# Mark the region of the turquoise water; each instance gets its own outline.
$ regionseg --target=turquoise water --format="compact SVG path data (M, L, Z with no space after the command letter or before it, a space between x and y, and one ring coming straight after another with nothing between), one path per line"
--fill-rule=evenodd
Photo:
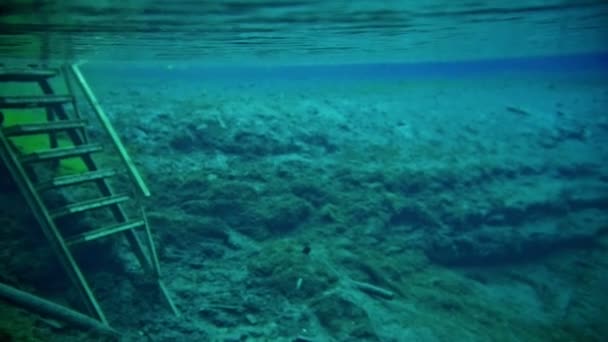
M608 59L606 6L604 1L480 1L463 4L449 1L406 2L228 1L198 3L182 1L61 2L17 2L6 5L0 13L0 62L7 68L24 62L55 65L81 60L81 70L153 194L143 201L160 261L161 277L182 316L176 317L164 302L153 279L145 276L124 238L106 238L72 251L110 324L127 341L605 341L608 275ZM3 164L0 186L0 282L38 295L84 313L88 313ZM56 316L23 309L4 297L0 303L0 341L111 341L117 339L82 328ZM93 157L98 166L116 168L120 174L109 183L114 190L138 197L110 141L81 92L74 93L82 115L89 120L88 137L106 148ZM81 233L104 225L111 213L101 210L56 221L62 234ZM94 192L92 188L70 187L42 195L49 208L57 208ZM71 162L34 170L41 178L84 172L82 163ZM8 82L0 86L0 99L35 91ZM38 112L2 110L7 126ZM24 154L41 141L10 140ZM142 213L130 203L123 207L132 220ZM60 94L65 91L59 78L51 83Z

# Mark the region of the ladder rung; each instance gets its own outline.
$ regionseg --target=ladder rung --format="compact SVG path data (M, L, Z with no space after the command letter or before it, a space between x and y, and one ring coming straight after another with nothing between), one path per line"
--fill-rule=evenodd
M42 107L67 103L72 101L73 98L71 96L63 95L45 95L41 96L6 96L0 97L0 108L23 108Z
M24 155L21 159L22 163L26 163L42 161L65 158L80 156L86 154L102 151L101 145L97 144L92 144L90 145L81 145L66 147L62 147L39 151Z
M49 214L54 218L57 218L94 209L96 209L120 203L128 200L130 196L122 194L124 195L116 195L105 197L98 198L71 204L54 210Z
M82 128L86 127L87 120L62 120L58 121L53 121L41 123L29 124L17 125L5 127L3 131L6 136L16 136L34 134L39 134L50 133L59 131L63 131L71 129Z
M144 226L144 220L136 220L134 221L129 221L106 227L78 234L74 236L70 237L66 239L66 244L71 245L91 241L113 234L131 229L135 229Z
M28 82L37 81L53 77L57 75L58 71L54 69L42 69L20 68L0 68L0 81L5 82Z
M116 175L116 171L112 169L105 169L101 170L91 171L87 172L57 177L52 179L48 181L42 182L36 185L37 190L41 191L50 189L83 183L100 179L112 177Z

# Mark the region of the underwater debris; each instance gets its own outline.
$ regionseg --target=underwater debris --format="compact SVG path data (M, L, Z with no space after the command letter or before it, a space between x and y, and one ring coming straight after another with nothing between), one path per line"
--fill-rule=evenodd
M393 292L371 284L357 281L351 281L352 285L358 289L362 291L371 295L379 297L390 300L394 298L395 294Z

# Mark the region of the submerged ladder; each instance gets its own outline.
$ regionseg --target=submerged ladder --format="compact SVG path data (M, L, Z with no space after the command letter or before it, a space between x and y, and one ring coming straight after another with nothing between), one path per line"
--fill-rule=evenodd
M117 235L124 235L144 271L151 276L157 284L162 296L174 314L180 315L161 278L159 262L150 229L140 198L151 196L149 190L106 115L76 64L55 69L31 67L12 69L0 66L0 83L39 87L41 95L0 96L0 120L4 119L5 123L0 122L0 157L27 203L67 273L83 298L89 315L109 327L107 319L74 257L72 248L77 245L83 245L102 238ZM90 141L88 133L89 122L81 117L73 87L74 80L87 99L102 127L109 137L135 189L135 195L127 193L117 193L111 188L110 179L120 173L115 168L99 166L92 156L104 148L101 144ZM99 227L88 227L85 231L70 232L62 226L67 216L91 215L105 209L112 222ZM92 187L97 194L94 198L79 200L58 207L47 198L46 193L68 189L85 191L76 187ZM34 136L48 138L48 147L25 152L16 145L15 139ZM9 116L33 110L44 111L46 119L38 122L11 124L7 122ZM58 164L68 159L79 160L83 167L76 172L57 174ZM56 94L51 79L62 76L68 94ZM127 216L128 208L137 208L136 215Z

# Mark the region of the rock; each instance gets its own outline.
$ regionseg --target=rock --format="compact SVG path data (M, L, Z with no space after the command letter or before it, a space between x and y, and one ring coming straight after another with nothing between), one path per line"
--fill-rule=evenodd
M342 297L336 293L332 293L318 298L311 304L311 308L321 324L332 337L340 341L354 340L363 341L379 341L378 337L375 333L371 322L365 310L351 301Z
M267 201L262 211L264 215L262 218L266 227L272 232L285 232L290 231L296 228L305 221L312 211L312 206L306 201L296 196L287 194L285 195L273 197L271 201Z
M310 255L302 252L302 245L294 240L284 239L267 244L259 251L257 256L250 260L248 268L259 285L296 300L309 300L320 295L335 285L338 279L323 261L314 257L314 250Z
M254 325L258 323L258 321L255 315L251 314L245 314L245 318L248 323Z
M299 152L300 148L293 142L285 141L271 133L261 132L239 131L232 136L232 139L219 147L223 152L227 153L251 156L262 156L295 153Z
M211 308L206 308L199 310L198 315L203 319L211 322L215 325L219 327L228 327L226 328L236 327L240 324L240 320L241 312L232 312L228 310L222 310Z
M425 251L428 258L435 262L446 265L458 265L467 266L472 265L487 266L498 264L527 261L560 251L564 249L581 248L587 249L596 246L598 236L608 234L608 227L599 224L582 227L573 220L566 219L555 223L545 223L533 222L520 226L517 230L506 227L487 227L464 233L459 236L436 235L426 246Z
M194 139L190 134L186 132L184 134L176 136L171 139L169 143L172 148L178 151L183 152L191 152L196 148L196 143Z

